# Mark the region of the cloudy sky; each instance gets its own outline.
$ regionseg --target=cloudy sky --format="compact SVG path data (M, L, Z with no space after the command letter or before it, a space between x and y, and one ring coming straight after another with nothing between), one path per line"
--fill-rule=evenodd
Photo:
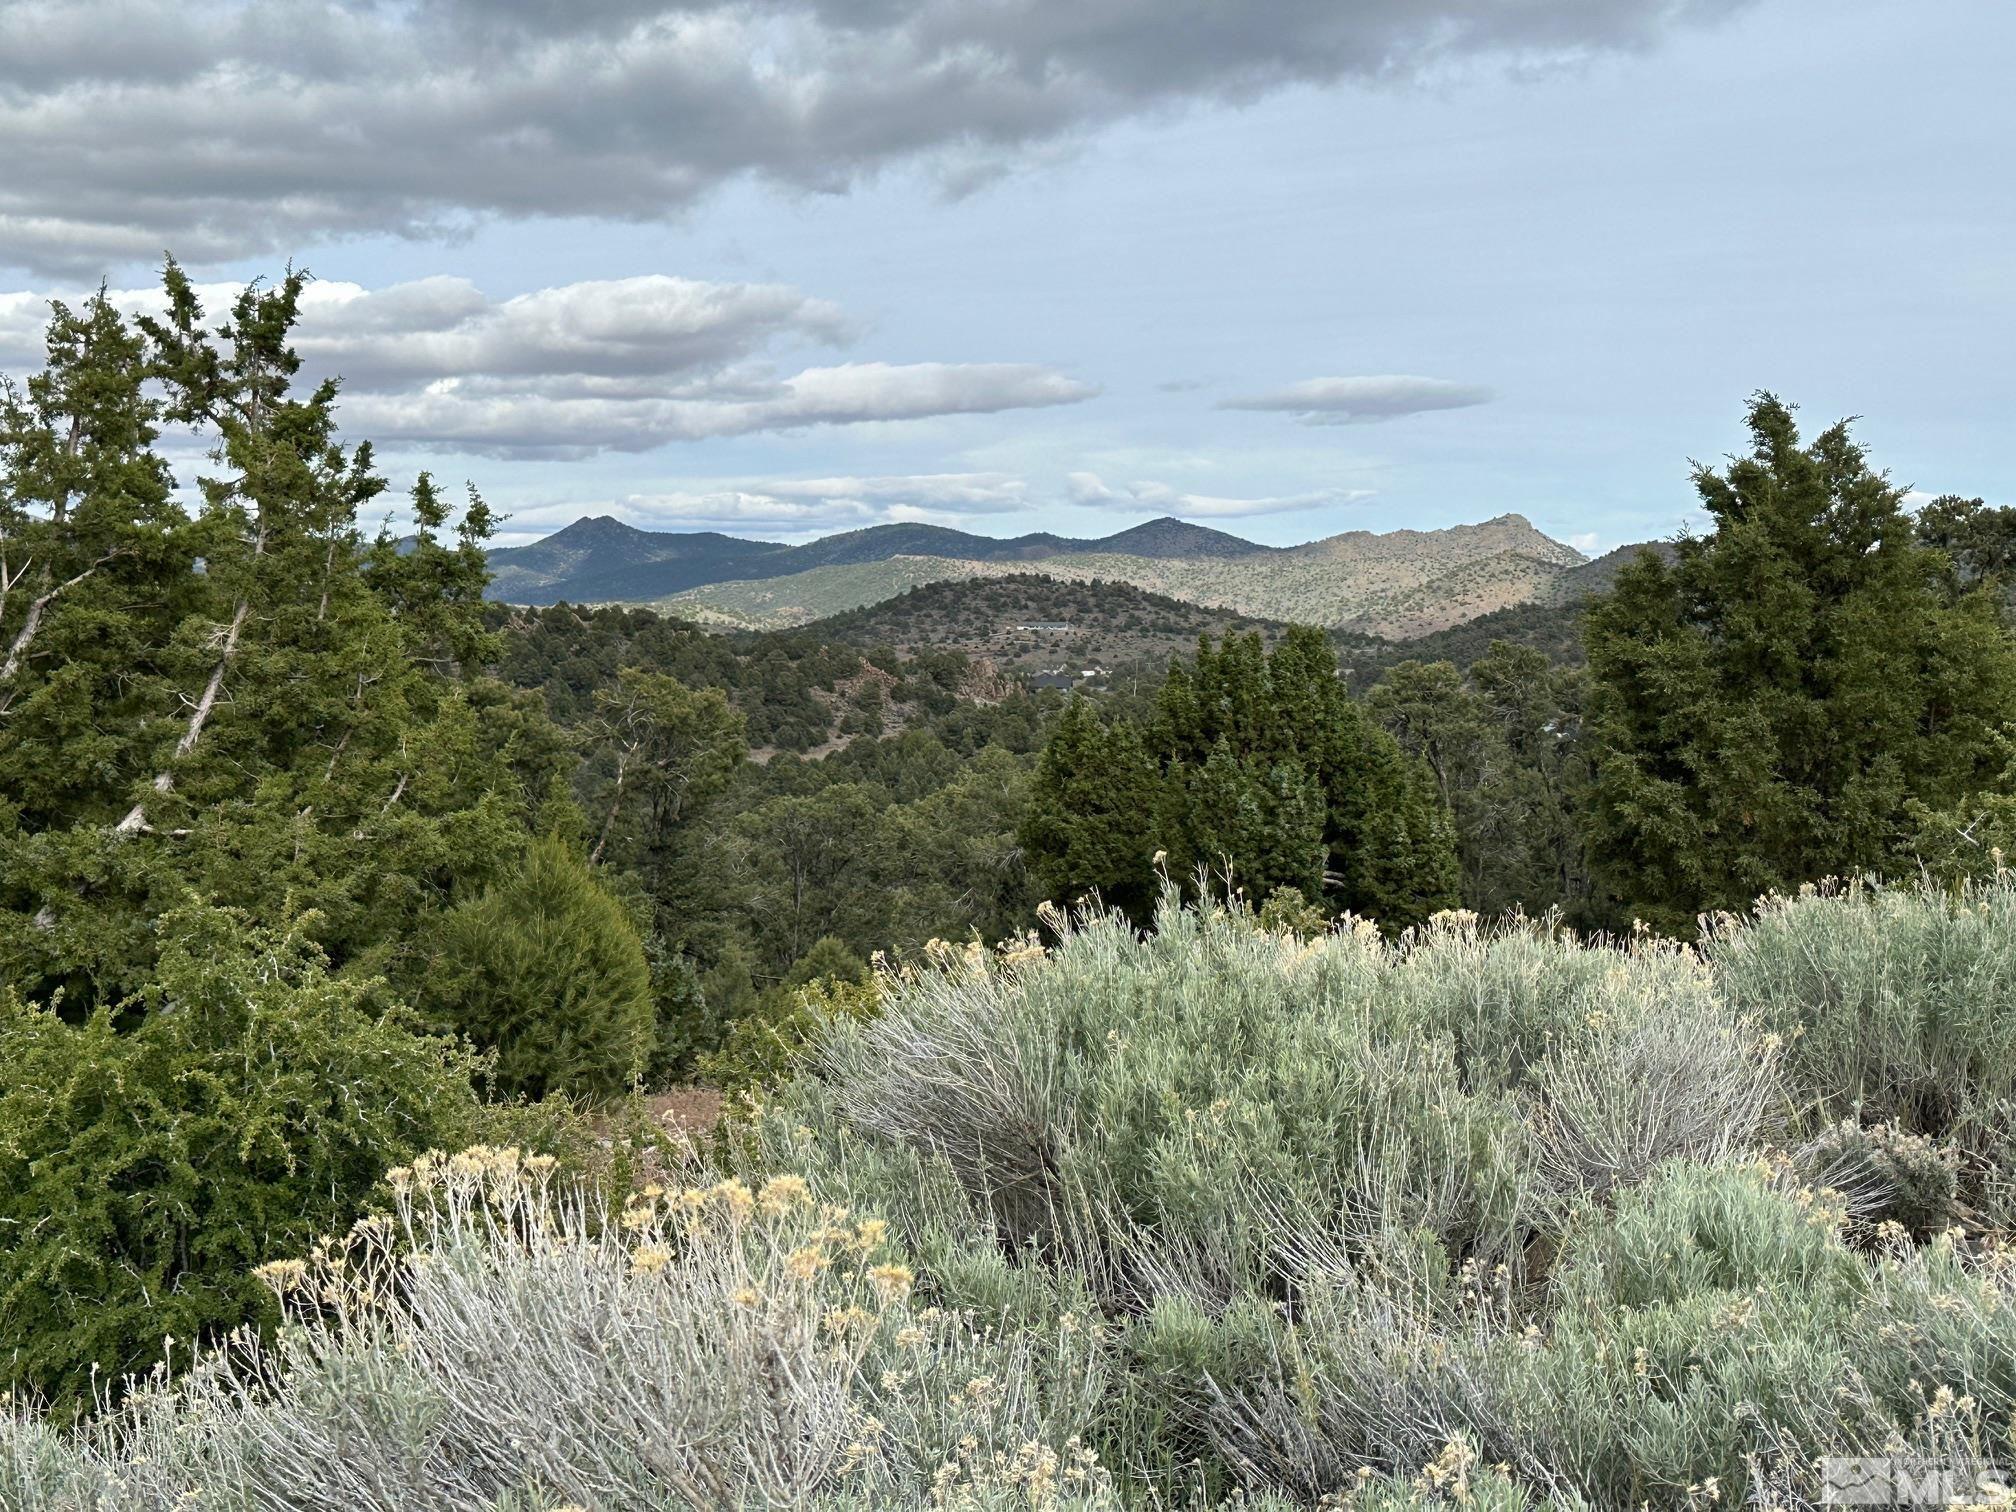
M0 371L32 367L44 300L107 280L139 303L164 248L220 287L296 261L317 275L300 334L310 367L345 376L347 429L374 438L399 482L421 467L476 482L528 540L585 513L788 539L892 519L1098 534L1165 512L1283 543L1348 529L1446 525L1514 511L1589 549L1672 532L1688 514L1687 463L1737 446L1745 394L1776 388L1816 425L1849 413L1900 482L2016 503L2016 197L2008 168L2016 10L2007 0L861 0L0 0Z

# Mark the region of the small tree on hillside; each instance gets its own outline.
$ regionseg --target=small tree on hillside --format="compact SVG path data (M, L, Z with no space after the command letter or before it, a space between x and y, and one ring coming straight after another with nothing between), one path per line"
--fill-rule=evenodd
M503 1089L536 1097L555 1091L598 1098L621 1092L642 1069L651 1048L654 1025L650 969L640 938L627 912L561 838L549 835L533 841L518 872L446 914L422 1002L447 1026L496 1053L496 1077Z
M1090 894L1142 921L1151 913L1157 886L1155 820L1161 794L1157 774L1132 724L1107 725L1089 699L1075 696L1065 709L1040 757L1020 835L1034 879L1046 896L1074 903Z

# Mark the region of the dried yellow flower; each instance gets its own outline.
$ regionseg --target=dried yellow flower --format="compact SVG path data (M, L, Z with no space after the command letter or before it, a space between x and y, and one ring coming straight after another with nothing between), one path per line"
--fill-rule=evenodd
M643 1245L631 1253L631 1271L635 1274L654 1274L666 1267L673 1258L671 1250L659 1245Z

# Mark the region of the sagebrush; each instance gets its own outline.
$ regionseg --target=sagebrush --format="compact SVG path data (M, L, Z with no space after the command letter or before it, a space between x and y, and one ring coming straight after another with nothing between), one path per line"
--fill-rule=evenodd
M0 1500L29 1507L150 1505L430 1507L1443 1505L1568 1508L1819 1505L1819 1457L1903 1452L2006 1460L2016 1411L2016 1260L2002 1241L1997 966L2016 945L2016 883L2004 875L1961 889L1847 887L1768 901L1694 950L1650 939L1583 943L1542 922L1490 927L1452 915L1397 941L1352 924L1317 936L1265 929L1240 909L1164 905L1150 934L1105 914L1050 915L1051 942L953 950L877 981L878 1013L833 1015L800 1071L747 1113L713 1156L609 1209L510 1151L430 1158L395 1173L390 1213L265 1274L296 1323L270 1348L246 1340L140 1389L121 1410L67 1432L18 1405L6 1422Z

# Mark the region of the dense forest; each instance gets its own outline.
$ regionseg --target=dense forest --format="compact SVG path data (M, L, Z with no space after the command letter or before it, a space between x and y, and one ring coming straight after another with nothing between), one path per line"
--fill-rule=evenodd
M1093 1434L1169 1486L1332 1493L1354 1454L1383 1475L1434 1452L1326 1422L1330 1441L1283 1440L1294 1388L1244 1399L1239 1434L1213 1422L1203 1383L1304 1346L1270 1331L1289 1264L1242 1166L1215 1216L1176 1207L1213 1187L1213 1150L1291 1166L1278 1199L1338 1213L1351 1139L1324 1120L1440 1097L1451 1111L1392 1160L1462 1209L1414 1217L1415 1263L1443 1287L1546 1246L1613 1244L1622 1260L1576 1259L1592 1305L1634 1281L1631 1258L1654 1240L1591 1239L1503 1172L1415 1170L1451 1129L1475 1152L1516 1124L1561 1189L1591 1201L1651 1166L1590 1176L1600 1162L1530 1107L1513 1068L1563 1053L1571 1017L1459 1032L1464 972L1504 973L1521 950L1646 1003L1721 939L1724 981L1689 1030L1727 1062L1710 1112L1728 1135L1675 1134L1674 1150L1744 1150L1779 1098L1730 1038L1781 985L1751 967L1734 919L1823 878L1984 879L1983 912L2007 911L2002 855L2016 841L2016 677L2006 586L2016 561L2016 511L1940 499L1913 514L1843 425L1806 441L1792 410L1761 394L1747 412L1752 447L1694 478L1713 528L1616 570L1587 604L1535 607L1542 630L1378 662L1320 628L1222 626L1130 685L1090 697L1036 689L978 652L820 632L725 636L647 610L486 604L486 502L420 475L399 507L411 534L365 533L389 486L368 444L338 432L338 389L296 383L301 278L207 313L177 266L160 315L127 318L104 297L54 308L45 367L0 399L0 1369L55 1417L114 1407L117 1382L278 1318L293 1260L398 1198L435 1150L495 1149L512 1181L556 1167L606 1193L634 1189L636 1142L611 1136L635 1092L694 1082L781 1089L789 1120L745 1123L734 1159L798 1161L899 1222L948 1307L1107 1319L1139 1413L1166 1374L1175 1416ZM1862 1087L1884 1132L1840 1157L1957 1171L1952 1201L2001 1202L2002 1137L1988 1085L1935 1113L1928 1088ZM1245 1032L1214 1019L1213 992L1261 1005L1296 975L1276 943L1397 994L1420 1037L1342 1010L1262 1065L1256 1046L1291 1031L1256 1007ZM1088 1070L1141 1021L1171 1035L1166 1097L1192 1128L1257 1107L1285 1142L1198 1133L1178 1185L1119 1072ZM1101 1127L1144 1143L1122 1189L1009 1129ZM1054 1068L1022 1125L967 1054ZM1320 1231L1354 1265L1398 1265L1404 1225ZM1792 1079L1829 1119L1858 1118L1861 1094L1811 1064ZM1712 1203L1776 1200L1736 1187L1666 1191L1646 1225ZM1394 1079L1304 1092L1268 1080L1362 1064ZM1024 1382L1030 1400L1089 1415L1088 1383ZM163 437L184 429L207 447L200 480L179 477ZM1554 924L1637 941L1606 968ZM970 1348L972 1384L1038 1369ZM897 1302L914 1278L862 1271L862 1296ZM1425 1044L1460 1044L1461 1072L1408 1060ZM1255 1079L1231 1090L1205 1061L1223 1049ZM761 1188L781 1234L798 1188ZM1592 1461L1580 1483L1647 1484Z

